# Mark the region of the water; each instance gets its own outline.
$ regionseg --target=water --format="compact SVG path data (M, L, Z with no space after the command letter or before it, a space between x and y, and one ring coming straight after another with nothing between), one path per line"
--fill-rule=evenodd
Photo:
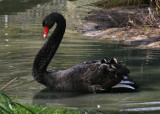
M72 31L75 25L83 24L83 21L78 18L85 16L82 14L92 8L90 4L96 2L96 0L89 0L86 2L82 0L73 1L57 0L40 1L36 2L31 2L28 0L16 0L12 3L14 1L8 0L1 0L0 3L0 62L0 87L2 87L11 80L17 77L19 77L16 81L6 88L4 90L8 95L18 99L25 103L34 103L46 105L53 105L59 107L65 107L84 110L85 109L94 109L94 108L108 112L114 113L123 112L130 112L135 113L139 112L150 113L160 113L160 69L159 59L160 57L160 50L155 50L133 49L126 45L119 44L115 42L108 43L107 41L103 40L90 39L83 36L77 33ZM43 29L41 25L41 22L44 17L52 11L57 11L63 13L67 20L67 29L63 40L53 60L48 68L53 70L64 69L80 63L85 61L92 60L101 59L105 57L109 58L114 57L124 61L131 70L131 75L134 80L141 85L139 91L134 93L116 93L94 94L85 94L66 92L48 92L43 85L37 83L33 78L31 74L31 69L33 60L35 55L39 49L46 40L42 38L43 34ZM12 10L6 10L7 7L9 7L9 3L14 5L12 6ZM26 3L25 7L21 6L22 2ZM19 3L19 8L17 7Z

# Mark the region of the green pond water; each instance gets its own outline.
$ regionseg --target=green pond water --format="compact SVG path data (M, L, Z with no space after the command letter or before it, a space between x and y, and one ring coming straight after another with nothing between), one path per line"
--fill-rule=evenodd
M154 50L136 49L114 42L107 43L109 41L87 38L77 33L72 31L76 25L82 24L84 20L79 20L86 14L83 14L93 8L93 4L99 0L73 0L75 1L59 0L39 0L0 0L0 88L16 77L20 77L16 81L3 90L8 95L18 99L24 103L51 105L58 107L68 107L68 108L85 110L96 109L101 110L105 112L112 113L160 113L160 65L159 61L160 55L160 50ZM105 57L110 58L115 57L119 60L123 60L126 65L131 69L131 76L140 86L139 92L129 93L116 93L94 94L84 94L68 92L53 92L47 91L43 85L37 83L32 76L31 71L33 59L37 52L46 40L47 39L43 39L43 30L41 22L44 17L52 11L56 11L62 13L67 20L67 29L61 44L54 58L47 69L54 70L65 69L85 61L101 59ZM93 9L96 9L95 5Z

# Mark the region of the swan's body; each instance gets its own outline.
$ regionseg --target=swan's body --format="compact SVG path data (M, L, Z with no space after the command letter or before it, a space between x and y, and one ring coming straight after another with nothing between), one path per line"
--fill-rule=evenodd
M135 83L128 77L129 71L127 67L120 63L114 58L110 60L103 59L101 60L85 62L77 65L65 70L62 70L50 72L47 71L47 67L55 54L63 37L65 30L66 26L66 22L64 18L61 14L57 13L52 13L46 17L43 21L43 26L46 30L47 27L47 33L45 30L44 37L46 37L49 29L51 29L54 24L57 23L56 29L55 30L51 35L48 40L36 55L33 65L32 73L35 79L40 83L54 90L70 91L89 92L97 92L110 91L114 88L128 88L124 86L128 86L131 90L131 87L134 91L137 87ZM130 82L133 82L133 84L129 83L125 84L121 81L125 81L126 79ZM117 85L120 84L121 86Z

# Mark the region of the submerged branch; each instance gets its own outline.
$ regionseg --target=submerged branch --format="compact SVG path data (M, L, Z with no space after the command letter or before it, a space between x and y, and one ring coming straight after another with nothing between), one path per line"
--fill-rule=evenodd
M17 77L16 77L13 79L1 88L0 91L1 91L5 88L7 87L17 79L19 78Z

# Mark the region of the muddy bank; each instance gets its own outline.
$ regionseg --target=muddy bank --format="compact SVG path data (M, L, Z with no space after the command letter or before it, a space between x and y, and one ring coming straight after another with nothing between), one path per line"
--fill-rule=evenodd
M107 9L96 11L92 11L88 12L88 15L84 18L87 22L78 27L78 31L80 32L84 35L90 37L102 39L107 39L116 40L132 46L134 47L143 48L153 48L160 49L160 16L153 10L149 8L138 8L132 7L128 8L126 7L122 7L124 8L119 8Z

